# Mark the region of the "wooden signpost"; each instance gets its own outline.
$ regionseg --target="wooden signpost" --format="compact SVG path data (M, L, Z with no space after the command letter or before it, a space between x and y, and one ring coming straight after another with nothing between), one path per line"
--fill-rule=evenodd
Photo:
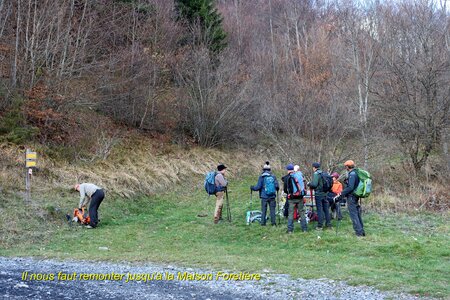
M30 201L31 195L31 179L33 171L33 168L36 168L37 164L37 153L33 152L29 149L27 149L26 152L25 164L26 172L26 201Z

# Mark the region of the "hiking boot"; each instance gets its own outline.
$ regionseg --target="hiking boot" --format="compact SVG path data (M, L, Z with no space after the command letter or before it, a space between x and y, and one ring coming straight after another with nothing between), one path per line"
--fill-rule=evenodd
M317 231L321 231L324 229L321 227L316 227L315 230Z
M92 225L88 225L84 227L87 229L92 229L95 227L90 226Z
M292 234L294 232L287 230L286 233L288 234Z

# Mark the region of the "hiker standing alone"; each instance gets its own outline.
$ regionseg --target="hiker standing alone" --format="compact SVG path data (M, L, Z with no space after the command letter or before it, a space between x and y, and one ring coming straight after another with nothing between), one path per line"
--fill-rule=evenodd
M266 222L267 204L270 208L270 217L272 226L276 226L276 202L275 198L279 188L278 182L275 176L271 172L271 168L268 160L263 167L263 171L258 179L258 183L254 186L250 187L252 191L259 191L259 195L261 200L261 210L262 214L261 219L261 226L266 226Z
M360 180L355 170L355 163L351 160L347 160L344 165L348 173L348 182L346 188L342 191L343 192L339 195L343 197L347 196L347 201L349 214L352 221L353 227L357 236L365 236L365 233L361 216L361 208L359 204L359 199L354 193L358 186Z
M228 183L226 179L225 178L225 173L227 168L225 165L221 164L217 166L217 168L218 172L215 177L216 195L215 193L216 199L216 204L214 216L214 224L217 224L221 219L222 221L222 213L224 194Z
M98 223L98 209L105 196L103 189L91 183L84 183L80 184L76 184L74 189L80 193L80 199L78 209L81 210L83 206L89 205L89 210L90 224L85 227L89 228L93 228L97 227Z
M318 224L315 230L322 230L323 228L324 218L327 227L331 228L331 220L329 208L329 204L327 198L327 192L323 192L323 184L322 171L320 168L320 163L314 162L312 166L314 173L312 182L308 183L309 187L315 190L315 196L316 206L318 214Z

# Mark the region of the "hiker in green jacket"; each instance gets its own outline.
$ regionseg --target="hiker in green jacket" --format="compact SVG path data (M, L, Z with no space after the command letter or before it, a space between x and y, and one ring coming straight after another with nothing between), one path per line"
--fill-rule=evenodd
M327 198L327 193L323 189L323 184L322 171L320 168L320 163L314 162L312 166L314 173L312 182L307 184L310 188L314 189L314 195L318 216L318 222L316 230L322 230L323 228L324 219L328 228L331 228L331 218L329 210L329 204Z

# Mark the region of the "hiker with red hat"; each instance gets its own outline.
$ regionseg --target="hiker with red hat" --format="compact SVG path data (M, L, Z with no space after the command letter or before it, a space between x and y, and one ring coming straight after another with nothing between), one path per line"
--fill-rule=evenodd
M359 237L365 236L365 233L363 223L361 216L361 208L359 204L359 199L354 193L357 188L360 181L358 176L355 170L355 164L353 160L347 160L344 165L348 173L347 186L338 196L347 197L348 210L350 215L355 233Z
M338 180L340 175L336 172L335 172L331 174L331 175L333 179L333 184L331 190L327 195L327 199L328 199L331 210L331 218L337 218L338 220L342 220L341 206L340 203L342 201L340 197L335 197L343 191L343 187L342 183Z

